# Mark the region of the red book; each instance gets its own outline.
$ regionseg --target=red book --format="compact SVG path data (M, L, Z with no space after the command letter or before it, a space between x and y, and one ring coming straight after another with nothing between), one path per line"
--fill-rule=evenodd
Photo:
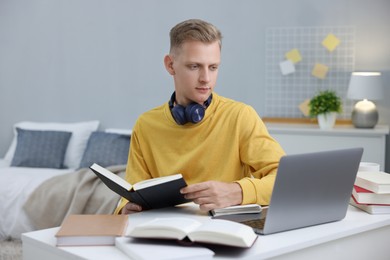
M353 189L352 194L357 202L363 204L377 204L390 205L390 193L388 193L378 194L371 191L355 185Z
M389 214L390 212L390 205L386 205L370 204L361 204L356 201L354 197L355 196L351 196L350 203L352 205L371 214Z

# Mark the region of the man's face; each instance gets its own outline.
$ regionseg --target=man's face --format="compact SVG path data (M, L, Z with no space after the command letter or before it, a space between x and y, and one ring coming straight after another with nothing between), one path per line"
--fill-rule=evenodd
M181 105L186 106L192 102L203 104L211 94L216 84L221 53L219 43L217 42L207 44L197 41L187 41L177 50L173 54L169 55L171 70L168 69L169 73L174 77L176 96L176 102Z

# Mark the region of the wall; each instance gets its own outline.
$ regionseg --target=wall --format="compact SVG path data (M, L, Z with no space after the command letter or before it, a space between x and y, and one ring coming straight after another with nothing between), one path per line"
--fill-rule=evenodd
M224 0L213 1L207 0L190 1L174 0L161 1L107 0L0 0L0 155L5 153L11 141L13 124L21 120L71 122L95 119L101 120L102 127L131 128L139 114L168 100L173 90L172 80L163 67L163 58L169 47L168 31L178 22L190 18L200 18L210 21L220 28L224 36L220 74L216 90L219 94L251 104L262 115L264 108L264 84L265 30L269 27L304 26L357 26L356 41L355 70L377 70L383 73L386 90L384 99L378 102L381 123L390 125L390 89L390 15L390 0L337 0L321 1L299 0L278 0L270 1L248 0L244 1Z

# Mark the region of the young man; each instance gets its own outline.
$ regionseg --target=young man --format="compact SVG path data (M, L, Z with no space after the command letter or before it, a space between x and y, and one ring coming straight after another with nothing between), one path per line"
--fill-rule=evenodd
M204 21L194 19L179 23L170 31L170 53L163 58L166 69L173 78L175 89L170 101L140 116L133 129L126 175L126 180L131 184L142 180L180 173L189 185L180 191L184 196L199 205L201 210L207 211L212 209L235 205L254 203L265 205L269 204L279 160L285 153L278 143L271 137L262 121L252 107L220 96L213 91L216 84L221 57L221 33L216 27ZM123 199L115 212L127 214L143 210L140 206Z

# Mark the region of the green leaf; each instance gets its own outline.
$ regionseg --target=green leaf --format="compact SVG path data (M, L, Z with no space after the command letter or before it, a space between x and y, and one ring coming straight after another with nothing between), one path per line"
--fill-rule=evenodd
M337 96L336 92L335 92L331 90L324 90L326 91L321 91L309 101L309 114L312 118L320 114L331 112L335 112L340 113L342 110L342 105L340 97Z

